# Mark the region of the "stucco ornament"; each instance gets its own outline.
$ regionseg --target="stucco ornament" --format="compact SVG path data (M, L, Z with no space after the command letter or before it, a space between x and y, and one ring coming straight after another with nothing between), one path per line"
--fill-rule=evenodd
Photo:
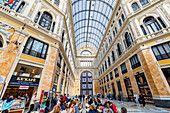
M1 23L0 24L0 32L6 36L7 40L8 43L9 41L9 39L11 35L12 35L14 34L10 32L11 28L11 27L5 24Z

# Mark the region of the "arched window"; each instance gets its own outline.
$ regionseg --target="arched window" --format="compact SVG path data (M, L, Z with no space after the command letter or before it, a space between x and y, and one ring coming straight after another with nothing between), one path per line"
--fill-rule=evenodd
M143 6L147 4L148 4L148 0L140 0L141 5Z
M143 21L149 33L151 33L161 30L161 29L156 20L152 17L148 17L143 20L145 21Z
M60 0L54 0L54 5L55 3L58 7L60 3Z
M112 60L114 63L115 59L114 50L113 52L112 50Z
M125 44L127 48L131 45L133 41L131 35L130 34L126 32L125 35Z
M41 17L39 24L39 25L48 30L50 30L52 22L52 18L51 14L47 13L49 12L44 12Z
M133 11L135 11L139 9L139 7L137 3L136 2L132 4Z
M125 17L123 13L122 15L122 17L123 23L125 21Z
M89 51L87 50L86 50L85 50L81 52L81 55L88 55L89 56L93 54Z
M38 12L35 18L34 22L37 23L40 16L40 12Z
M118 42L117 47L118 56L120 56L122 54L121 47L121 46Z
M22 2L19 7L16 11L18 13L20 13L22 10L25 4L25 2Z
M13 10L15 9L18 4L20 0L15 0L10 4L4 4L6 3L2 2L3 5Z

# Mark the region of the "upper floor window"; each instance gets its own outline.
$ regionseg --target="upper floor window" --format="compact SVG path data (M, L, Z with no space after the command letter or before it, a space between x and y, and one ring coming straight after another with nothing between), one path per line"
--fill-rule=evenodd
M83 84L82 87L84 89L86 89L86 84Z
M130 35L127 31L125 34L125 45L127 49L130 45L131 45L133 41L131 35L131 33Z
M48 49L48 45L45 43L35 39L31 37L30 37L27 42L25 47L23 53L33 56L44 59L46 58L47 51Z
M123 23L125 21L125 17L123 13L122 15L122 17Z
M25 4L25 2L22 2L19 7L16 11L18 13L20 13L22 10Z
M113 31L113 34L115 38L115 31Z
M113 52L112 50L112 60L114 63L115 59L114 50Z
M108 48L108 44L106 44L106 51Z
M118 68L114 69L114 71L115 77L119 77L119 75Z
M37 23L40 16L40 12L38 12L35 18L34 22Z
M105 60L105 69L107 69L107 64Z
M144 35L148 35L147 34L143 26L142 25L140 26Z
M119 22L120 28L122 25L121 18L120 20L119 18Z
M65 31L62 32L62 37L61 41L63 44L64 40L64 35Z
M39 20L39 25L48 30L52 29L51 28L52 22L52 18L51 14L47 13L49 12L44 12L41 17L40 22Z
M115 27L116 35L117 33L117 28Z
M88 78L88 82L92 82L92 78Z
M82 78L82 82L86 82L86 78Z
M121 70L122 74L128 73L127 72L126 64L124 62L121 66Z
M18 4L20 0L14 0L11 4L7 4L3 2L2 3L3 5L13 10L15 9ZM8 0L8 1L9 1L10 0Z
M109 80L109 79L108 75L106 75L107 83Z
M3 46L3 40L0 34L0 48L4 47Z
M55 3L58 7L60 3L60 0L54 0L54 5Z
M110 79L113 80L113 74L114 73L110 72Z
M111 62L110 64L110 57L108 57L108 64L110 67Z
M166 28L166 26L160 17L158 17L158 21L159 21L163 28Z
M145 18L143 22L144 22L145 25L148 32L151 33L161 30L161 29L157 21L152 17L148 17L146 18Z
M148 0L140 0L141 5L143 6L147 4L148 4Z
M139 9L139 7L137 3L136 2L132 4L133 11L135 11Z
M121 46L118 42L117 47L117 51L119 57L122 53Z
M139 59L136 53L135 55L130 58L130 62L131 62L132 69L134 69L141 66Z
M63 73L65 73L65 69L66 65L64 61L63 69Z
M170 57L170 42L167 42L159 45L157 45L153 47L152 48L153 51L155 56L157 57L155 58L159 61L160 60L169 59Z
M88 88L91 89L92 88L92 84L88 84Z
M62 56L61 56L59 52L57 63L57 65L60 69L61 67Z

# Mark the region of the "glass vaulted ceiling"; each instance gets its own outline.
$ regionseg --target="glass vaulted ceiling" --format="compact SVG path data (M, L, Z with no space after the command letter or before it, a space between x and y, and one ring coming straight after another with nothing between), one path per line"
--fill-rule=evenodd
M77 49L84 47L90 47L96 50L98 50L100 44L106 29L108 23L112 13L114 7L116 2L116 0L72 0L73 19L74 23L74 29L75 33L76 45Z

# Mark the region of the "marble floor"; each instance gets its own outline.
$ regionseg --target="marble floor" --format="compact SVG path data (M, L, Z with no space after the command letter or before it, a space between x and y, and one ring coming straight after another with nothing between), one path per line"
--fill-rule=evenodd
M144 107L140 105L135 104L137 103L129 102L122 102L115 100L109 100L112 102L116 105L118 112L119 113L121 113L121 107L126 107L128 112L129 113L170 113L170 109L158 107L153 106L155 105L148 105L147 103L145 107ZM86 113L86 112L85 108L83 111L82 109L82 113Z

